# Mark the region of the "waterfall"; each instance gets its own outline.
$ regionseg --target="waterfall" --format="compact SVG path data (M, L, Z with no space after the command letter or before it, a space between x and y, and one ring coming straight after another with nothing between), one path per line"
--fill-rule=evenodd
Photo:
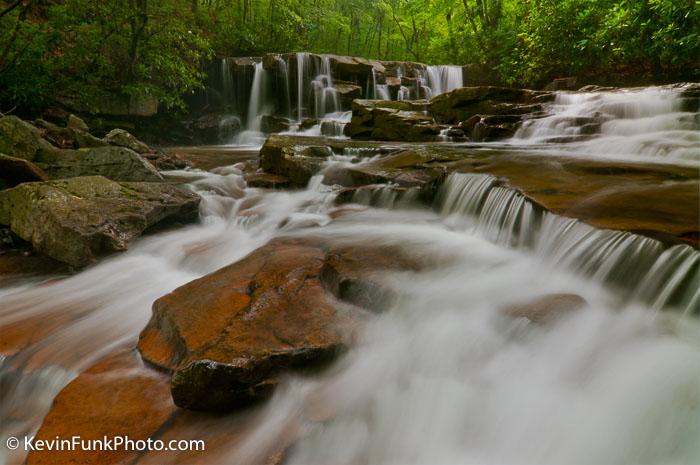
M221 75L222 97L224 102L224 106L226 107L233 103L233 99L235 94L234 83L230 61L228 58L223 58L220 63L221 71Z
M331 74L330 60L328 56L321 56L321 66L319 72L311 83L314 98L315 118L321 118L327 114L337 112L340 108L337 92L333 85L332 72Z
M304 114L303 112L304 106L304 83L310 58L309 54L305 52L300 52L296 54L297 78L297 122L302 122Z
M374 68L372 68L371 73L372 84L373 96L374 99L385 100L389 100L391 99L388 87L386 84L378 84L376 77L376 72Z
M588 276L599 282L615 286L623 296L638 299L656 308L674 307L685 313L697 313L700 305L700 294L697 287L689 283L697 282L700 253L689 246L679 245L666 249L657 240L627 232L598 229L577 220L538 210L522 195L511 189L500 187L498 179L489 175L452 173L440 189L437 202L440 212L445 216L457 215L456 222L464 214L476 220L466 225L468 230L496 243L532 251L537 256L560 267Z
M260 130L260 122L266 100L266 87L267 83L266 76L267 72L264 68L262 62L255 64L255 70L248 108L246 126L247 130L259 132Z
M588 156L637 160L641 159L690 164L697 164L700 159L700 114L684 108L682 89L653 88L592 92L558 92L555 101L546 108L546 116L525 121L516 133L512 141L519 144L566 143L565 150Z
M282 78L283 84L285 103L285 108L287 116L291 121L293 117L291 98L291 92L289 74L289 70L288 63L280 57L278 55L275 59Z
M267 103L267 93L268 83L267 72L264 68L262 62L255 63L253 80L251 87L246 118L246 126L245 130L238 134L235 139L236 145L247 145L257 146L262 145L264 138L261 128L262 118L269 110Z
M463 71L460 66L446 65L434 65L426 67L427 81L427 85L431 91L430 95L435 96L458 88L463 87Z

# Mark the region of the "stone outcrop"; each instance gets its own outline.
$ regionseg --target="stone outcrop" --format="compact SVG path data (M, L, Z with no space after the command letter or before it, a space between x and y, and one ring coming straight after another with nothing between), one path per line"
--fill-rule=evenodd
M437 122L455 124L467 120L475 115L519 115L536 112L542 109L541 104L554 98L554 94L523 89L486 86L479 87L465 87L434 97L430 102L428 109Z
M29 123L14 116L5 116L0 119L0 152L13 157L33 161L39 153L56 151L57 149L41 137L41 131Z
M436 124L431 116L426 113L427 101L393 101L371 100L354 100L352 104L352 120L345 128L345 134L350 137L378 140L409 141L434 141L440 133L447 126Z
M42 181L47 181L49 176L40 168L31 162L24 159L7 156L0 152L0 190L10 188L25 182Z
M291 185L297 187L306 186L310 178L320 170L326 160L335 153L342 153L345 148L362 148L358 153L359 158L375 155L379 153L393 150L378 142L365 142L322 138L324 137L307 137L288 135L271 135L266 140L260 152L260 168L269 173L282 176L289 180Z
M199 197L172 185L161 183L117 183L100 176L73 178L61 181L25 183L11 189L0 191L0 224L9 226L14 233L31 244L35 249L57 260L79 267L87 265L95 261L99 255L125 250L132 240L154 225L169 222L188 222L197 218Z
M46 154L42 154L35 158L35 163L45 171L51 179L62 179L83 176L103 176L116 181L136 181L155 182L162 181L162 177L153 166L132 150L123 147L111 146L90 149L57 151Z
M104 141L97 138L80 128L87 125L75 116L71 121L72 127L61 127L51 122L41 119L36 121L37 127L14 116L0 117L0 152L8 156L32 162L52 179L63 179L72 177L100 175L118 181L143 181L147 182L162 181L162 177L152 165L128 146L145 154L151 152L150 148L123 130L113 130Z
M102 139L106 142L111 145L123 147L127 148L139 154L144 154L151 151L150 147L149 147L125 130L121 129L113 129Z
M366 314L358 307L376 307L383 302L379 297L388 295L372 279L373 273L383 270L418 269L418 264L399 251L373 246L338 247L317 239L279 239L269 243L238 262L185 285L154 303L152 319L140 337L139 348L144 359L162 368L173 372L171 384L173 398L178 406L192 409L225 410L240 407L268 395L284 373L319 366L334 358L352 342Z

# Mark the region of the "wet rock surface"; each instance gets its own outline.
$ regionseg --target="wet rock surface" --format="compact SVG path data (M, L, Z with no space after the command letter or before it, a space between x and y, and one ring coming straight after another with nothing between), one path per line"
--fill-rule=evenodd
M364 139L401 141L434 141L445 126L436 124L434 119L426 111L428 102L422 101L355 100L352 104L352 120L345 128L345 134L350 137Z
M361 308L379 305L381 301L374 298L382 293L380 285L371 281L371 275L377 271L417 269L419 264L405 255L378 247L361 247L335 248L320 240L279 239L269 243L238 262L188 284L155 302L152 319L140 337L139 348L145 360L172 372L172 394L176 404L189 409L224 410L240 407L267 396L285 373L321 366L339 355L353 340L366 315Z
M35 249L55 259L78 267L90 264L100 255L126 249L130 241L154 225L168 221L177 222L187 222L196 219L199 197L172 185L161 183L116 183L101 176L73 178L66 180L22 184L12 189L0 191L0 224L9 226L15 234L32 244Z
M544 209L560 215L577 218L599 228L634 232L667 241L698 246L698 172L691 167L646 163L590 159L567 156L540 155L535 152L510 147L486 146L467 144L436 144L398 143L392 146L376 142L342 141L321 138L303 139L284 136L271 136L261 152L263 170L284 175L290 173L294 184L303 185L320 170L326 157L309 157L308 144L313 144L313 154L341 153L348 148L375 159L326 173L324 182L351 188L380 184L422 188L421 198L429 202L448 174L454 172L490 174L504 179L507 186L522 193L527 198Z
M26 464L31 465L55 464L110 465L120 464L155 465L166 463L198 464L213 463L228 463L229 458L239 443L243 442L254 428L259 415L255 409L229 416L181 410L175 406L169 394L170 384L169 376L144 364L136 351L126 348L118 350L82 373L61 391L36 436L37 440L51 440L58 436L62 438L78 435L86 441L127 435L131 440L160 440L167 444L172 440L203 441L203 448L179 451L98 450L88 451L34 451L29 454ZM301 434L301 426L296 419L280 429L280 433L272 437L267 448L256 451L256 456L250 458L249 465L272 465L281 464L289 447Z
M587 302L581 297L575 294L551 294L545 295L526 303L510 306L504 309L504 313L513 318L523 318L533 323L543 325L552 323L558 319L567 315L586 306Z
M535 112L542 109L541 104L545 102L553 100L555 95L551 93L522 89L486 86L466 87L442 94L431 99L428 110L435 120L442 123L458 123L466 120L475 115L517 115Z

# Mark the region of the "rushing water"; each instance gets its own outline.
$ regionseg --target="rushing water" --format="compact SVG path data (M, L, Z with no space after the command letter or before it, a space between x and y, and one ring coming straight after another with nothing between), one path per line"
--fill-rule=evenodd
M201 224L143 239L130 250L64 280L21 285L0 290L0 327L31 318L71 320L3 362L0 371L6 391L2 402L3 436L34 432L55 395L75 374L125 342L133 343L150 316L150 305L156 298L197 277L238 260L273 237L283 235L324 235L337 242L396 246L438 265L426 272L386 274L385 284L395 290L399 299L370 325L361 344L324 376L292 380L278 391L244 444L229 451L229 463L248 464L292 421L303 421L304 437L290 453L289 464L302 464L625 463L694 463L699 457L698 319L677 313L656 313L680 291L697 304L697 287L683 279L668 278L697 266L698 252L664 248L643 238L605 239L605 232L535 211L524 199L496 185L493 177L455 174L446 184L432 212L406 200L398 210L367 208L330 220L335 194L316 177L305 191L278 192L247 188L235 166L207 172L187 171L176 174L191 177L190 187L202 195ZM582 296L589 305L545 328L505 316L501 309L551 293L572 293ZM640 266L640 291L620 292L606 277L614 268L633 269ZM334 412L322 423L305 419L303 405L320 404ZM356 159L352 153L332 158L326 170ZM396 198L380 200L394 206Z
M512 141L517 144L538 144L546 142L568 142L563 149L577 156L583 155L599 158L616 158L629 160L648 161L697 165L700 160L700 114L685 108L680 89L662 88L640 88L634 89L594 92L558 92L554 103L546 108L547 116L525 121Z
M222 119L221 141L235 145L260 146L264 139L261 122L265 116L285 115L290 125L289 133L297 132L303 135L323 135L342 138L344 125L350 120L350 112L342 108L340 98L334 82L330 55L313 55L302 51L290 56L274 58L277 66L277 73L273 76L271 71L265 69L262 62L256 62L247 89L242 92L239 82L246 83L245 76L237 76L237 73L245 74L250 67L244 65L241 72L227 59L221 60L221 82L223 103L233 114ZM384 75L380 74L382 83L373 67L365 89L365 98L408 100L435 96L463 86L463 72L460 66L436 65L414 70L415 84L409 87L401 85L392 93ZM245 114L245 124L235 136L230 135L231 125L226 126L224 122L232 122L234 117L241 119ZM313 118L317 123L310 128L299 129L306 118ZM400 65L394 73L399 80L405 73ZM292 66L295 70L296 89L292 91ZM273 86L277 93L270 92Z
M669 247L655 240L630 233L599 230L581 222L544 212L490 175L453 174L445 181L431 209L417 203L417 191L389 185L358 190L353 207L336 216L335 191L316 175L305 190L285 192L248 188L237 165L207 171L191 170L171 173L189 179L187 185L202 196L199 224L142 238L131 249L67 278L27 282L0 289L0 327L37 321L55 323L54 328L13 355L0 358L0 440L35 432L57 393L80 372L121 345L133 344L150 317L152 301L181 285L236 261L277 236L321 235L340 243L396 246L431 265L425 272L386 273L379 278L397 297L368 325L360 343L325 374L287 380L260 414L245 440L226 452L226 463L255 464L266 447L280 440L289 424L302 424L302 438L288 453L287 464L305 465L562 464L691 464L700 462L700 402L699 251L684 245ZM537 145L555 136L578 135L592 117L601 124L593 139L555 146L575 156L603 156L619 147L623 156L661 158L666 162L687 163L690 159L683 146L697 128L693 113L683 111L676 91L650 89L646 91L560 94L546 117L528 122L513 141ZM506 315L504 309L552 293L576 294L586 300L587 306L543 326ZM297 54L300 75L315 74L316 99L325 99L324 112L332 108L330 67L320 73ZM328 173L361 160L370 161L376 149L352 149L331 157L324 171ZM655 134L664 153L637 151L634 144L648 134ZM326 113L326 131L338 135L349 113ZM264 99L250 100L247 126L253 126L264 111ZM254 80L263 88L264 68L257 66ZM300 109L306 90L298 90Z

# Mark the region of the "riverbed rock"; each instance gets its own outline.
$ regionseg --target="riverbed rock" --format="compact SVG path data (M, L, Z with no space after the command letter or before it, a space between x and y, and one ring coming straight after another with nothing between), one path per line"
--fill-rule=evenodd
M67 119L66 127L70 129L74 129L86 132L89 132L90 130L87 124L80 118L73 114L70 114Z
M334 82L334 87L339 98L342 108L349 108L354 100L362 97L362 92L363 90L361 86L348 82Z
M377 73L385 73L385 67L380 61L362 58L336 55L329 55L330 62L333 74L342 80L363 82L369 75L370 77L373 69Z
M143 154L151 151L150 147L144 143L140 141L126 130L117 128L112 130L105 136L103 140L111 145L113 145L127 148L139 154Z
M73 177L100 175L116 181L135 181L154 182L163 181L162 177L155 168L137 153L127 148L118 146L108 146L89 149L53 151L49 153L41 152L35 159L35 164L43 169L51 179L63 179Z
M235 409L267 396L285 373L322 366L343 351L354 339L367 314L357 306L378 306L381 286L372 281L372 273L388 270L418 269L420 265L405 254L377 246L336 246L319 239L277 239L253 252L242 260L179 288L154 302L152 319L140 336L139 348L144 359L155 365L172 372L172 394L176 404L188 409L222 410Z
M265 133L277 133L287 131L291 128L291 122L288 118L280 116L272 115L263 115L261 118L261 131Z
M425 112L426 106L426 101L401 101L361 100L353 100L352 107L352 118L350 123L345 126L345 135L354 138L364 138L378 140L411 141L434 141L445 126L436 124L433 118Z
M100 176L74 178L58 181L25 183L11 189L0 191L0 224L9 226L13 232L23 239L32 243L34 249L60 261L79 267L91 264L101 255L127 249L131 241L156 224L162 225L171 222L188 222L197 218L199 197L176 186L162 183L125 182L120 184Z
M523 89L488 86L464 87L437 96L430 100L429 111L436 121L443 123L456 123L467 120L475 115L519 115L541 111L541 103L554 98L554 94Z
M255 172L253 173L246 173L244 178L248 187L267 188L288 188L290 184L290 180L283 176L262 172Z
M522 120L522 115L490 115L492 116L478 117L479 121L474 124L471 130L470 139L481 142L488 141L493 141L512 137L515 133Z
M390 152L396 150L378 142L363 142L320 137L312 137L289 135L269 135L260 151L260 166L265 172L282 176L289 180L291 186L298 187L306 186L312 176L318 173L327 159L335 153L343 153L343 149L358 149L358 157L369 157L382 153Z
M49 179L47 174L43 170L32 163L24 159L12 157L0 153L0 190L10 188L25 182L42 181L46 181Z
M195 142L201 144L217 144L230 142L236 134L242 130L242 124L239 117L220 113L207 113L187 123L193 134Z
M547 294L525 303L509 306L504 309L504 313L513 318L524 318L533 323L541 325L550 324L558 319L584 307L587 305L586 300L576 294L569 294L561 293L559 294Z
M26 465L78 464L83 465L161 465L165 463L200 464L230 463L230 454L254 432L260 416L255 410L229 415L217 415L205 412L194 412L178 409L172 401L170 394L170 379L168 375L144 364L136 351L123 346L80 374L59 393L36 436L37 441L78 436L85 440L90 440L128 436L131 441L162 440L166 445L172 440L203 441L203 447L177 451L139 451L120 447L115 450L43 450L30 451ZM245 465L280 465L290 445L296 441L303 432L302 421L311 415L301 415L285 420L284 426L270 436L270 442L256 451L256 456L249 458Z
M57 149L41 137L41 131L29 123L15 116L5 116L0 119L0 152L16 158L21 158L30 161L34 161L38 153L42 151L53 151Z
M108 146L110 144L92 135L88 132L80 129L59 126L49 121L42 119L36 119L33 124L41 131L42 137L58 148L67 149L90 148Z

